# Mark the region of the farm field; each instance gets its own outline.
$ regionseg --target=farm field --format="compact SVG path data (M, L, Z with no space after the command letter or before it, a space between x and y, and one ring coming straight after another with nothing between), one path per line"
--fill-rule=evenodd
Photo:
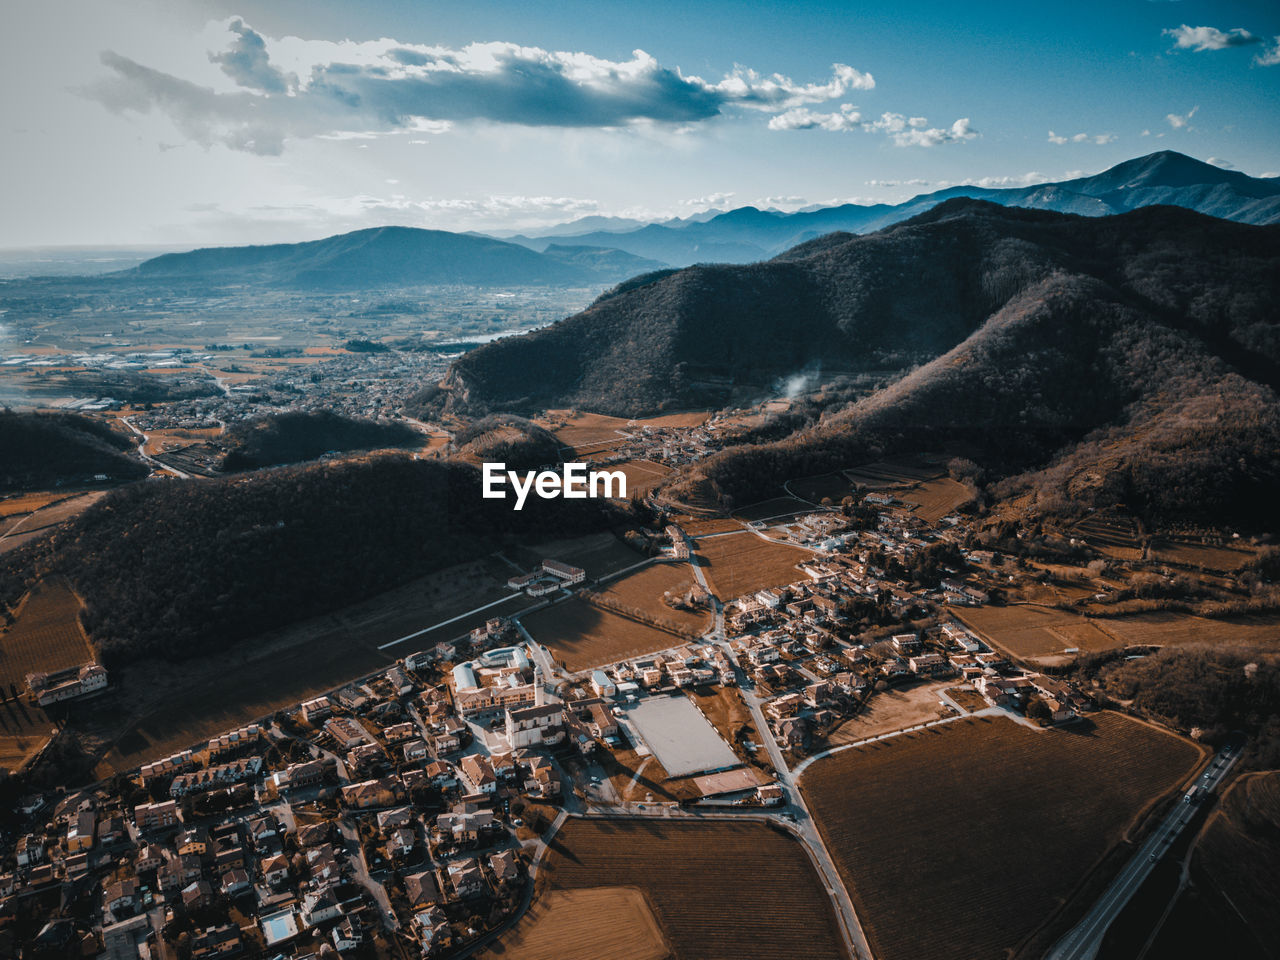
M20 768L48 742L53 728L52 723L40 726L33 727L29 733L14 735L0 735L0 769L12 773Z
M1158 538L1152 542L1149 554L1150 559L1160 562L1178 564L1210 570L1226 572L1236 570L1253 560L1257 554L1252 550L1223 546L1216 546L1187 541Z
M593 960L607 956L616 960L664 960L672 955L654 914L641 889L624 886L608 886L591 889L555 890L537 899L517 925L494 946L476 955L489 960Z
M1136 560L1141 558L1142 551L1139 539L1140 531L1136 520L1129 516L1114 514L1097 514L1077 522L1071 530L1072 535L1083 539L1102 554L1121 560Z
M1262 943L1280 944L1280 919L1274 907L1280 894L1280 880L1274 868L1280 860L1280 772L1269 771L1242 777L1230 786L1206 825L1193 855L1193 876L1206 876L1218 897L1225 897Z
M723 517L701 518L686 516L677 516L674 521L691 537L697 537L715 533L736 532L744 529L742 523L732 518Z
M946 687L945 694L966 710L975 711L986 708L988 704L981 694L971 686L965 685Z
M663 601L664 595L682 596L696 586L691 568L684 562L654 563L610 581L600 587L581 594L589 602L625 616L629 615L683 633L699 634L711 624L711 614L705 607L695 610L676 609Z
M812 552L798 547L768 542L748 532L696 540L696 556L700 558L708 582L719 599L724 602L764 588L783 585L807 578L805 574L796 569L796 564L813 558Z
M952 512L972 497L969 489L962 484L947 477L938 477L924 482L917 486L900 494L900 499L905 503L912 506L914 514L931 523L935 523Z
M507 551L505 555L525 570L531 569L545 558L556 559L580 567L586 571L588 581L592 581L643 562L645 557L610 533L599 533L577 538L547 542L529 547L518 547ZM503 580L508 576L516 571L509 569Z
M940 705L938 692L954 681L938 683L917 683L911 686L894 688L873 694L859 713L836 727L825 740L828 747L852 743L939 718L952 713ZM982 707L987 705L983 700Z
M567 670L574 672L678 645L684 638L592 604L579 596L521 617L521 622L536 641L548 647L556 660L564 663Z
M626 476L627 490L628 497L647 494L672 472L665 465L646 460L632 460L608 465L602 469L613 471L621 470Z
M51 672L84 663L94 657L79 623L80 600L64 580L40 581L28 594L18 609L16 623L0 632L0 687L7 691L11 684L23 691L26 674L34 672Z
M1118 714L1102 713L1066 728L1037 732L1004 717L966 719L835 754L810 766L800 785L852 897L878 960L930 960L934 958L1001 958L1014 951L1067 901L1077 885L1157 799L1189 777L1206 751L1189 742Z
M551 850L539 874L541 893L612 886L622 877L644 892L675 956L681 960L735 960L748 956L756 960L791 960L798 957L819 960L846 956L832 905L803 848L787 834L759 822L606 820L568 819L551 843ZM744 895L744 878L750 878L749 895Z
M842 471L843 475L852 482L874 490L895 487L911 486L917 483L937 478L943 473L937 466L921 465L903 461L881 461Z
M0 518L5 518L17 515L27 514L67 497L65 492L38 492L17 494L0 499Z
M10 525L0 528L0 554L10 551L25 543L44 535L53 527L75 517L104 496L106 491L94 491L61 499L24 516L16 517Z
M789 481L788 488L796 496L818 504L823 498L830 498L837 506L843 498L853 493L853 484L840 473L831 473Z
M1237 644L1256 645L1262 649L1273 650L1280 649L1280 617L1269 615L1224 619L1212 619L1176 612L1152 612L1096 620L1123 645L1138 645Z
M1059 656L1073 647L1086 652L1098 652L1126 645L1109 631L1113 621L1090 620L1075 613L1033 604L1020 604L1001 607L992 606L957 608L948 608L949 614L976 631L994 646L1017 658L1030 659Z

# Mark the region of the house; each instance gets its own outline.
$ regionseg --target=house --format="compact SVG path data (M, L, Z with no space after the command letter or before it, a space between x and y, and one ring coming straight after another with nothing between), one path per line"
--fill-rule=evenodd
M414 739L405 744L402 749L402 754L406 762L414 762L425 760L429 755L429 748L425 741L418 739Z
M449 881L457 897L464 898L476 896L484 892L487 888L487 883L476 859L472 858L450 861L447 865L446 870Z
M222 892L229 897L235 897L252 889L252 884L246 871L240 868L233 868L222 875L221 884Z
M42 843L32 836L24 835L17 843L16 851L17 865L24 868L44 861L45 851Z
M465 803L455 806L452 812L438 815L436 819L437 828L455 842L477 840L484 832L494 830L498 825L491 811L480 809L473 804Z
M442 901L438 884L433 873L428 870L405 876L404 881L406 897L410 906L415 909L438 903Z
M401 784L393 778L382 778L362 782L344 787L341 792L343 803L350 808L359 809L366 809L374 807L392 806L402 799L403 791Z
M757 788L757 798L762 805L769 806L774 806L781 805L785 799L785 794L782 786L779 783L763 784Z
M273 774L270 779L278 791L282 792L316 785L321 781L324 769L322 764L318 759L290 765L283 770Z
M97 840L99 844L109 844L117 842L126 836L124 821L122 817L113 815L100 821L97 827Z
M915 632L891 636L891 643L897 653L904 656L914 655L923 652L923 643Z
M304 702L301 706L303 718L310 724L315 725L320 721L332 716L333 704L327 696L323 695Z
M395 743L415 737L417 734L418 730L415 724L411 722L404 722L386 727L383 731L383 737L390 743Z
M155 870L163 863L162 849L156 844L144 843L140 849L135 860L135 868L138 874Z
M288 880L289 872L289 863L285 856L278 854L265 859L261 862L260 867L264 881L270 886L279 886Z
M494 854L489 857L489 864L496 880L499 884L513 882L519 878L519 863L514 850L506 849Z
M333 738L344 751L349 750L359 744L373 741L367 730L357 721L349 717L334 717L325 722L324 727L325 732Z
M183 888L181 895L184 906L189 910L200 909L210 905L213 901L213 891L211 886L207 881L198 880Z
M930 677L945 675L951 673L951 666L945 657L936 653L925 653L910 657L908 663L911 672L919 676L926 676Z
M881 665L881 673L886 677L890 679L899 679L907 676L911 673L907 663L900 658L891 658Z
M225 840L218 843L214 850L215 864L218 871L223 872L233 869L242 869L245 865L244 848L237 842Z
M138 902L139 884L135 877L111 883L104 889L103 898L103 908L109 913L115 916L120 916L127 912L131 912Z
M332 835L333 829L333 822L329 820L324 820L313 823L297 824L297 836L299 844L303 847L316 847L328 841Z
M175 846L179 855L184 856L192 855L202 856L207 852L209 843L207 829L202 826L186 829L175 839Z
M361 926L349 916L332 929L331 935L335 948L341 953L357 950L364 941L364 934Z
M413 820L413 811L406 805L379 812L376 816L376 820L379 830L385 834L392 830L408 826Z
M407 827L401 827L392 831L387 843L388 852L394 857L405 857L414 850L416 838L414 831Z
M267 815L251 820L248 825L249 836L255 847L261 849L277 840L279 835L278 826L273 816Z
M439 789L443 789L457 786L458 781L455 770L448 764L439 760L434 760L426 765L424 772L427 781L433 786Z
M229 956L238 953L242 948L239 928L233 924L226 924L219 926L206 928L193 934L190 943L192 960L205 960L209 958Z
M96 837L97 818L93 810L85 809L80 811L69 821L66 837L66 845L68 852L78 852L90 849L94 846Z
M804 699L799 693L789 693L768 702L765 706L765 712L775 719L792 716L796 713L804 703Z
M433 906L415 914L412 923L417 932L423 956L430 956L452 945L452 933L448 917L439 906Z
M618 727L616 718L608 704L592 704L589 710L589 722L592 733L598 738L606 740L617 737Z
M604 697L611 697L615 695L617 691L616 685L603 670L593 670L591 682L592 687L597 696Z
M496 775L487 757L478 754L463 757L459 764L459 770L470 792L491 794L496 791L498 784Z
M314 926L342 915L342 905L331 888L327 888L319 891L307 893L304 898L302 908L302 916L308 926Z
M319 847L310 849L306 851L305 857L310 875L313 880L335 879L340 872L335 852L331 844L327 843Z

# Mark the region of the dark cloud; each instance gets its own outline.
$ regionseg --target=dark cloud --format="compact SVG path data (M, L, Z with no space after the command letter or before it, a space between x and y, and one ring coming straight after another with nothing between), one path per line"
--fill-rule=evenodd
M283 93L287 91L290 79L283 72L271 65L263 37L245 24L242 20L236 19L231 22L229 29L237 35L230 49L221 53L210 53L210 61L219 64L224 73L242 87L267 93Z
M715 83L679 73L637 49L627 61L609 61L581 53L553 52L506 43L485 43L452 50L381 41L367 44L309 44L332 55L308 62L303 80L271 63L268 41L239 19L228 24L234 36L228 50L210 56L244 90L222 94L108 51L101 56L111 75L85 92L114 111L162 111L192 140L260 153L279 153L286 138L334 137L422 130L437 132L452 122L481 121L532 126L613 128L643 122L676 125L704 122L731 107L775 112L841 97L851 90L874 87L872 76L838 63L829 81L804 85L780 75L763 76L741 67Z

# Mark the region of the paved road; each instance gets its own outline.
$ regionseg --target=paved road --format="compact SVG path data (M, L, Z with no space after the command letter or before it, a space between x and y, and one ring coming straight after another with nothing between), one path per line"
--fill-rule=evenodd
M147 434L138 427L128 418L121 418L130 430L140 437L142 442L138 446L137 451L140 457L155 469L171 473L182 479L191 480L198 478L177 468L161 462L145 452L145 447L150 438Z
M1096 955L1106 930L1146 879L1160 858L1165 854L1192 814L1192 806L1179 800L1081 921L1056 943L1046 956L1046 960L1092 960ZM1229 748L1217 753L1207 769L1195 782L1201 798L1218 787L1238 758L1240 748Z

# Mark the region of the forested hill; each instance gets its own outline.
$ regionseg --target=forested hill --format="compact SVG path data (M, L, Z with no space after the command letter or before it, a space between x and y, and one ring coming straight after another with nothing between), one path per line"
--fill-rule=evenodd
M127 455L134 448L127 435L103 422L74 414L40 414L0 411L0 493L24 490L46 490L59 485L92 482L100 475L114 481L134 480L147 475L150 471L140 460Z
M1267 338L1244 328L1269 322L1261 305L1275 303L1277 228L1251 227L1205 217L1179 208L1154 207L1112 217L1084 218L956 198L912 220L865 237L832 234L767 262L743 266L695 266L605 295L583 313L538 331L484 346L458 359L445 381L453 409L468 413L521 412L565 405L625 416L725 402L731 386L768 386L777 378L816 364L826 372L881 369L925 362L955 347L1006 306L1051 276L1089 277L1160 325L1181 325L1175 311L1188 308L1217 318L1208 322L1218 346L1269 364Z
M391 422L383 423L366 419L345 417L329 411L289 411L237 423L229 429L228 450L220 467L226 471L238 471L315 459L326 453L411 446L422 442L423 436L406 423Z
M176 659L217 651L236 641L356 602L429 572L478 558L511 543L528 544L604 530L624 506L593 500L532 500L518 513L505 501L481 498L479 469L460 462L389 456L369 460L284 468L224 479L131 485L115 491L53 535L0 558L0 602L12 604L35 577L64 572L85 602L84 624L110 665L150 655Z

